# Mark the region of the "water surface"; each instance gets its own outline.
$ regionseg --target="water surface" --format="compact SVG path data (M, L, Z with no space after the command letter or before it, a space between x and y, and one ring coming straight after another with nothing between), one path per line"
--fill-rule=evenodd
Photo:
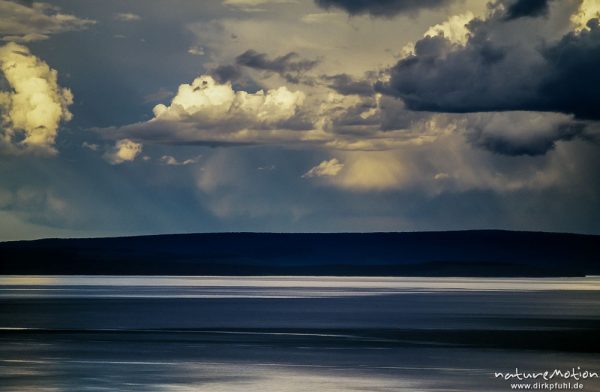
M494 379L494 372L515 369L544 370L579 367L600 372L600 278L536 279L276 277L168 277L10 276L0 278L0 390L5 391L239 391L449 391L510 390L510 382ZM586 391L600 390L598 379L585 381Z

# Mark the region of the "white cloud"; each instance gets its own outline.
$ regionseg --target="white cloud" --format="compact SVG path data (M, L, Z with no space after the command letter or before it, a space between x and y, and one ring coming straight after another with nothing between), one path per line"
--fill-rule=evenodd
M469 31L466 26L475 16L472 12L469 11L463 14L451 16L449 19L442 23L432 26L425 32L424 36L434 37L440 35L454 43L463 45L467 43Z
M200 46L193 46L188 49L188 54L189 54L197 56L201 56L205 54L205 53L204 49Z
M47 154L56 154L54 144L58 132L58 128L61 121L69 121L72 116L67 107L74 101L70 90L59 86L57 80L57 72L49 67L46 63L30 53L27 47L13 43L8 43L0 48L0 68L10 88L8 91L0 91L0 110L3 128L0 132L3 144L13 152L33 152Z
M182 84L169 105L159 104L153 108L154 118L146 122L133 124L118 128L101 129L104 135L110 135L115 138L130 138L154 142L183 143L254 143L281 142L287 140L296 140L305 136L304 132L289 129L290 123L296 121L296 117L302 106L305 96L303 92L290 90L284 86L269 90L260 90L254 93L233 89L231 83L218 84L211 76L204 75L197 78L190 84Z
M197 156L193 158L186 159L182 161L177 160L175 157L168 155L163 155L160 159L161 162L166 165L173 166L185 166L193 164L198 163L201 157L202 156Z
M120 164L129 161L133 161L142 151L142 144L133 141L129 139L124 139L117 141L113 149L105 154L105 158L109 163L114 164Z
M92 151L98 151L99 147L99 145L98 144L90 143L84 141L82 144L82 148L84 148L88 149Z
M87 19L82 19L72 15L61 13L59 7L39 2L34 2L30 5L26 5L18 2L4 0L0 0L0 35L4 41L28 42L47 39L52 34L60 33L70 31L76 31L84 29L95 23L95 21Z
M304 100L304 94L298 91L292 92L284 86L276 89L266 91L260 90L255 93L249 93L245 91L236 91L232 88L231 83L219 84L210 76L205 75L195 79L191 84L182 84L169 106L162 104L156 105L153 110L156 120L174 121L194 119L201 123L211 126L227 124L234 124L237 129L242 123L248 128L262 128L290 119Z
M449 17L447 20L441 23L430 26L423 35L423 37L432 37L441 36L447 39L454 44L463 45L467 43L470 33L466 26L469 22L475 18L475 14L468 10L467 12ZM401 49L399 53L399 58L405 58L415 54L415 42L412 41L405 44Z
M116 20L117 20L125 22L131 22L138 21L142 19L141 16L133 13L118 13L114 16Z
M302 176L303 178L322 177L330 177L337 176L344 167L344 164L340 162L335 158L334 158L327 161L323 161L318 165L312 168L308 171Z
M257 170L262 171L272 171L276 169L276 165L268 165L264 166L259 166L258 165Z
M179 163L173 156L165 155L160 158L160 160L161 162L167 165L178 165Z

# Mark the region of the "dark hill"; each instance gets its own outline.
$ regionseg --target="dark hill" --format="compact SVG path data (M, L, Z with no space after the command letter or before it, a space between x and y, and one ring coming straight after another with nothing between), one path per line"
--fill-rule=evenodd
M243 233L190 234L88 239L49 239L0 243L0 274L89 274L158 275L329 275L400 276L569 276L600 275L600 236L530 232L490 231L458 231L454 232L301 234Z

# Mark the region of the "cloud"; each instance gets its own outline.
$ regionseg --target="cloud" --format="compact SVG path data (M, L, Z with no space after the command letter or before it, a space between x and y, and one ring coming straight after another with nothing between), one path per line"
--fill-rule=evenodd
M116 142L114 147L112 150L107 152L104 156L107 161L113 165L120 164L125 162L132 161L141 153L143 148L142 144L135 142L129 139L123 139Z
M223 0L223 5L231 6L239 9L243 11L250 12L260 11L263 10L259 7L269 4L279 4L292 3L296 0Z
M523 17L537 17L542 16L547 14L549 9L548 4L548 0L517 0L508 6L506 13L506 19L508 20L515 19Z
M474 14L469 11L462 14L452 16L445 22L432 26L425 32L424 36L429 37L442 36L451 42L457 44L465 45L467 43L469 36L469 30L467 27L470 21L474 19Z
M321 77L328 85L328 87L343 95L353 95L370 96L374 94L373 82L366 79L358 80L347 74L336 74L338 75L326 76Z
M179 163L173 156L165 155L160 158L161 162L162 162L167 165L178 165Z
M187 120L195 120L200 124L213 127L228 127L261 128L276 125L294 116L298 107L302 102L305 95L301 92L293 92L284 87L266 91L260 90L255 93L249 93L245 91L235 91L229 83L219 84L210 76L205 75L197 78L190 84L184 84L180 85L177 93L169 106L161 104L155 106L153 110L156 120L172 121Z
M443 22L429 27L423 35L424 38L432 38L439 37L444 38L449 42L458 46L464 46L468 41L471 35L469 24L476 18L472 11L467 11L464 13L451 16ZM401 48L399 58L404 59L415 55L416 42L409 42ZM417 42L421 45L424 43ZM425 47L422 45L421 50Z
M284 86L252 93L232 86L230 82L220 83L211 76L204 75L197 78L190 84L181 85L175 97L167 104L159 104L154 107L154 117L149 121L122 126L97 129L105 137L112 139L130 138L134 140L163 144L187 144L212 146L261 144L299 146L307 148L319 146L335 149L388 149L394 144L410 142L415 135L405 130L397 132L380 129L386 120L379 106L379 95L367 97L352 95L344 96L322 87L310 87L309 92L293 91ZM386 112L397 112L398 105L386 105ZM399 102L386 96L383 101ZM424 116L417 114L415 118Z
M600 3L596 0L581 0L578 10L571 16L571 21L575 27L575 31L588 30L588 21L595 18L600 18Z
M559 186L568 182L571 175L577 176L577 171L587 166L585 160L590 158L577 157L577 169L568 163L575 158L564 151L597 151L597 146L579 141L567 143L556 143L553 153L542 155L518 155L494 154L485 149L477 148L461 134L455 132L439 136L434 142L417 145L402 145L387 151L353 151L337 152L344 163L343 169L335 176L323 176L321 184L340 189L362 192L415 192L425 198L434 197L441 194L458 194L475 191L490 191L505 195L512 192L531 191L537 192Z
M360 152L348 154L346 169L342 175L332 180L332 184L338 187L361 191L398 189L406 185L411 179L407 170L406 165L401 158L397 157L395 152Z
M197 56L201 56L205 54L205 52L203 48L199 46L193 46L189 48L187 52L191 55Z
M204 75L197 78L190 84L181 84L177 93L169 105L159 104L153 108L154 118L144 123L133 124L115 129L102 130L105 135L117 136L121 135L137 139L168 143L198 143L202 144L221 143L239 144L291 139L297 140L299 132L289 129L296 125L295 118L303 103L305 96L301 91L291 91L285 86L269 90L262 90L252 93L242 90L234 90L230 82L218 83L212 76Z
M344 167L344 164L340 162L335 158L325 161L323 161L318 165L312 168L302 175L302 178L325 177L337 176Z
M316 60L309 60L301 59L299 55L293 51L286 54L272 59L268 58L267 53L261 53L251 50L246 51L235 58L237 65L263 71L275 72L283 77L288 81L292 83L299 83L304 73L314 68L320 62Z
M467 122L467 139L474 145L495 153L512 156L523 155L542 155L553 149L558 141L570 140L584 132L584 123L574 122L572 116L558 113L523 112L502 112L500 113L485 113L469 116Z
M161 162L166 165L171 166L185 166L193 164L198 163L201 157L202 156L197 156L193 158L186 159L182 161L179 161L174 157L170 155L163 155L160 159Z
M263 72L268 75L272 73L278 74L288 82L296 84L300 83L311 84L313 83L312 79L304 75L308 72L319 64L319 60L312 60L302 59L296 52L288 52L287 54L270 59L266 53L260 53L254 50L250 49L237 56L234 64L220 65L208 72L214 79L220 83L224 83L237 80L243 77L243 67Z
M271 3L290 3L294 1L295 0L224 0L222 4L233 6L258 6Z
M114 18L119 21L126 22L131 22L138 21L142 19L140 15L133 13L129 13L125 12L127 13L119 13L115 14Z
M47 39L50 35L70 31L77 31L85 29L97 22L87 19L82 19L72 15L61 13L59 7L39 2L24 3L4 0L0 0L0 36L4 41L27 42Z
M129 138L146 143L173 144L194 144L206 146L275 145L305 149L319 148L336 155L342 151L390 151L433 143L449 132L454 132L472 148L507 157L541 155L553 150L558 143L585 135L585 124L578 116L556 110L542 110L532 107L521 108L515 103L535 95L538 73L548 74L548 48L558 45L570 25L567 9L572 13L577 4L566 6L553 1L547 18L528 18L506 19L506 10L512 2L508 0L503 3L495 2L484 20L474 16L484 12L476 7L471 12L457 6L455 15L449 17L440 11L435 14L434 23L424 23L407 34L417 38L414 54L400 60L389 49L389 61L399 62L387 75L371 63L363 63L358 72L344 67L347 60L331 59L322 48L314 52L302 41L297 52L289 52L289 46L276 44L270 49L271 40L257 47L248 45L248 37L269 36L268 29L263 29L271 15L261 14L250 23L244 19L237 24L228 19L219 24L218 41L225 49L219 51L207 30L199 32L197 44L206 47L211 59L205 66L209 73L182 87L173 100L156 106L152 120L107 130L106 134L112 139ZM261 120L255 113L262 110L243 103L241 97L254 100L283 89L289 98L289 111L272 121ZM292 70L313 73L315 84L293 86L272 74L284 74ZM347 24L355 22L361 31L375 25L387 27L394 21L368 18L349 19L341 13L334 13ZM350 51L374 41L369 37L353 46L349 42L327 41L325 47L345 46ZM272 28L288 23L288 13L300 20L295 7L280 7L284 19ZM344 159L345 173L350 171L351 162ZM576 34L578 40L592 29ZM531 116L518 114L526 111L535 111ZM276 105L279 114L287 105ZM431 177L446 170L440 167ZM294 36L308 38L294 30ZM379 57L380 64L386 64L385 58ZM312 59L320 59L315 66ZM399 80L406 85L395 85ZM373 86L377 80L377 92Z
M70 90L59 86L57 80L57 72L49 67L46 63L30 53L29 48L12 42L0 47L0 68L8 86L8 90L0 92L0 110L2 126L0 136L4 145L13 152L31 152L45 154L55 154L55 141L61 121L69 121L72 116L67 107L74 101Z
M82 144L82 148L88 149L92 151L98 151L100 146L98 144L90 143L84 141Z
M217 82L223 84L229 82L235 81L240 78L242 74L238 66L234 65L220 65L211 71L210 74Z
M338 20L339 16L338 14L327 12L321 12L317 13L310 13L303 15L300 19L303 23L316 25L321 24L333 24Z
M437 143L440 137L451 134L464 138L472 146L504 156L541 155L553 149L557 142L570 140L577 137L588 138L587 123L576 120L573 116L559 113L512 111L487 113L455 114L408 111L402 101L378 94L367 96L337 94L330 91L324 95L314 94L294 93L284 87L252 94L242 90L235 91L230 83L219 83L209 76L201 76L189 85L183 85L169 105L156 105L154 111L155 117L147 122L101 130L106 137L119 139L125 137L152 143L205 145L214 146L259 145L263 144L293 146L305 149L320 148L339 151L395 151L401 148ZM283 96L274 100L280 103L265 104L280 88ZM395 178L390 171L381 169L381 178ZM383 166L377 161L368 161L363 167Z
M417 12L422 10L439 8L450 3L450 0L315 0L315 3L319 6L326 9L335 8L341 9L352 15L368 14L372 16L381 17L391 17L400 14L406 14L413 15Z
M596 88L600 83L600 31L597 19L590 19L587 30L566 33L560 40L546 43L544 37L536 35L539 22L535 20L506 22L503 15L495 13L486 21L475 19L468 26L471 36L465 45L456 44L444 36L425 37L415 43L415 54L402 59L390 69L390 82L379 82L377 86L378 91L401 98L410 110L460 113L494 111L545 111L571 114L580 119L600 120L600 97ZM506 34L507 23L518 23L524 24L531 23L532 27L520 29L521 34Z
M556 44L548 47L542 52L548 65L548 70L541 80L537 94L536 99L523 105L533 110L541 110L556 111L575 114L578 118L600 120L600 96L596 87L600 85L600 34L599 19L593 19L588 22L588 30L584 30L578 33L573 32L566 35Z

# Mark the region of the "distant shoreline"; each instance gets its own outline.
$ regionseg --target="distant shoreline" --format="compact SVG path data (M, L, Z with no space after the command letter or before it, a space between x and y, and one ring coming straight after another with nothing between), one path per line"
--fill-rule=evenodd
M0 275L46 275L229 276L275 276L454 277L581 277L600 274L600 235L483 230L479 231L381 233L214 233L83 239L51 239L0 243Z

